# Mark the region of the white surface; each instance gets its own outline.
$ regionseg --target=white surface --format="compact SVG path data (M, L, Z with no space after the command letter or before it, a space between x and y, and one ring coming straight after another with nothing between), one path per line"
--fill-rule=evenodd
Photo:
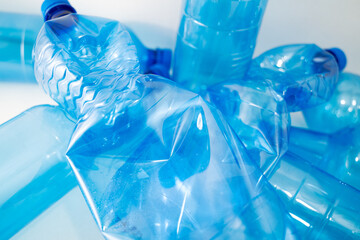
M270 0L259 36L255 55L278 45L290 43L316 43L323 47L337 46L343 48L348 56L349 63L347 70L356 73L360 74L360 0ZM174 47L182 4L180 0L70 0L79 13L101 16L120 20L128 24L149 47ZM102 239L97 230L79 190L74 190L16 235L14 239L28 240L37 239L55 240L59 239L73 240L82 239L91 240ZM38 104L53 103L36 85L0 84L0 124L30 107ZM40 14L40 6L43 0L14 0L10 1L0 0L0 11L8 11ZM305 124L300 116L296 125Z

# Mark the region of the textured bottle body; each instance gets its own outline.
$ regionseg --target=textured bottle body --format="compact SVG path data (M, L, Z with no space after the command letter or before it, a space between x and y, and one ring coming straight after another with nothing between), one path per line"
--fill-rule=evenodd
M129 80L121 77L131 72L135 73L140 71L135 45L132 42L129 34L122 25L117 22L100 18L82 16L75 14L69 14L69 15L46 22L39 34L34 52L35 56L35 76L44 89L46 93L67 110L68 113L77 119L86 114L89 110L87 106L93 106L95 102L101 102L111 95L111 92L120 86L125 88L129 84Z
M0 150L1 154L0 165L0 182L2 182L0 189L0 238L5 240L9 238L35 218L74 187L76 186L76 180L66 159L65 154L70 137L75 125L72 121L68 119L63 111L57 107L49 106L39 106L28 110L17 117L0 126Z
M249 77L255 77L262 78L277 92L284 98L287 103L289 111L297 111L318 105L327 101L331 96L338 80L339 72L339 68L336 59L333 55L313 44L300 44L296 45L287 45L272 49L262 54L253 60L250 69L248 73Z
M72 14L46 23L38 38L35 51L36 76L50 95L79 120L71 139L67 153L69 160L95 219L104 236L109 239L121 239L125 237L141 239L153 238L158 239L181 238L203 239L214 237L222 238L273 239L290 239L295 238L290 219L276 195L257 167L247 156L245 149L218 112L199 96L176 86L173 82L153 75L148 76L139 74L138 60L134 52L134 46L128 35L119 24L106 21L102 25L96 17L91 19ZM107 48L107 40L116 37L117 50L123 51L116 54ZM78 28L76 32L63 36L64 29L70 27ZM93 39L91 45L78 41L82 38ZM100 46L93 43L106 39ZM78 42L80 51L72 48ZM87 31L89 27L93 27L92 31ZM87 28L81 26L86 23Z
M234 1L229 0L223 1L204 0L200 1L187 0L185 6L184 13L180 24L175 53L174 68L173 76L174 80L193 90L197 91L202 90L211 85L226 80L234 80L243 77L250 63L255 46L258 32L266 6L268 0Z
M350 186L345 184L316 168L312 166L304 160L291 153L286 153L280 161L279 167L273 175L268 177L269 181L275 188L290 214L297 222L297 228L301 236L305 239L358 239L360 236L360 206L358 203L360 199L360 192Z
M33 71L32 52L33 45L35 42L38 32L42 26L43 22L40 16L23 14L0 12L0 81L11 81L32 82L36 82Z
M303 113L307 124L309 128L315 131L331 134L345 127L352 127L360 122L360 76L348 73L342 73L334 92L329 101L317 107L304 110Z
M303 129L293 128L291 129L289 149L293 152L304 157L305 155L311 164L334 176L344 182L360 190L360 130L359 126L352 128L346 128L331 135L323 134Z

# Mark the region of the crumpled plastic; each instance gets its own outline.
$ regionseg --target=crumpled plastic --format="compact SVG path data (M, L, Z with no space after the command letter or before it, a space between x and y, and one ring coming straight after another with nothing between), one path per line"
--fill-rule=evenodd
M160 239L179 238L202 239L214 238L239 239L296 239L291 220L277 196L254 162L250 160L242 143L218 111L198 95L178 87L175 83L157 76L138 74L137 60L133 44L121 24L74 14L46 22L39 35L35 49L35 61L36 77L51 97L69 112L78 122L72 137L67 154L84 196L101 231L106 239ZM110 43L114 38L120 52L114 53ZM65 31L70 36L63 36Z
M290 124L290 117L288 112L286 103L282 97L278 94L261 79L256 78L254 79L247 79L247 81L227 81L211 86L204 94L207 100L216 106L225 118L229 124L244 144L250 156L258 165L265 175L269 174L275 169L280 157L288 150L288 135Z

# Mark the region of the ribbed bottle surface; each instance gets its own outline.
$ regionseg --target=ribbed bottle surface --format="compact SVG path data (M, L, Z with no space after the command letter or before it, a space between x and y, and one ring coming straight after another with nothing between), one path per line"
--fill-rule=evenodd
M45 92L69 112L74 117L78 118L86 113L86 104L90 102L94 106L102 103L115 88L127 87L130 83L129 79L121 77L131 72L135 73L139 71L139 62L136 53L136 48L132 41L128 32L117 21L111 21L100 18L87 17L74 14L70 14L65 16L46 22L43 27L38 36L35 49L35 74L38 81L44 87Z
M337 179L312 166L303 159L291 153L287 153L280 161L279 167L275 173L268 177L269 181L275 188L290 214L297 222L296 226L300 235L305 239L359 239L360 235L360 206L358 203L360 200L360 192L350 186L343 183Z
M186 3L178 34L174 61L174 69L173 76L174 80L182 84L192 90L199 91L204 89L208 86L226 80L233 80L243 77L250 63L256 43L256 39L266 6L267 0L250 0L245 1L241 0L226 0L222 1L208 0L195 1L189 0Z

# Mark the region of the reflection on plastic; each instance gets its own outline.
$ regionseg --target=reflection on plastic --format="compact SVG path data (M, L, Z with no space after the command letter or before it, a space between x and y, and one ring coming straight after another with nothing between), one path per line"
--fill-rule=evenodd
M222 238L247 239L295 239L288 213L282 209L282 205L273 190L254 163L250 161L242 144L217 111L199 96L178 87L171 81L152 75L140 75L135 49L129 35L119 23L99 18L93 18L71 14L60 18L46 22L39 35L35 49L35 66L37 79L52 98L78 120L68 151L70 162L97 223L107 239L121 239L125 237L149 239L189 238L194 239Z
M333 133L345 127L352 127L355 125L360 123L360 76L348 73L344 73L340 75L340 79L330 100L318 107L306 109L303 113L307 124L309 128L317 132L329 133Z
M278 194L282 199L291 215L297 222L296 226L303 239L360 239L360 207L359 203L360 199L360 192L352 187L341 182L335 178L312 166L305 160L289 152L280 159L279 167L272 176L268 176L269 181L275 188Z

